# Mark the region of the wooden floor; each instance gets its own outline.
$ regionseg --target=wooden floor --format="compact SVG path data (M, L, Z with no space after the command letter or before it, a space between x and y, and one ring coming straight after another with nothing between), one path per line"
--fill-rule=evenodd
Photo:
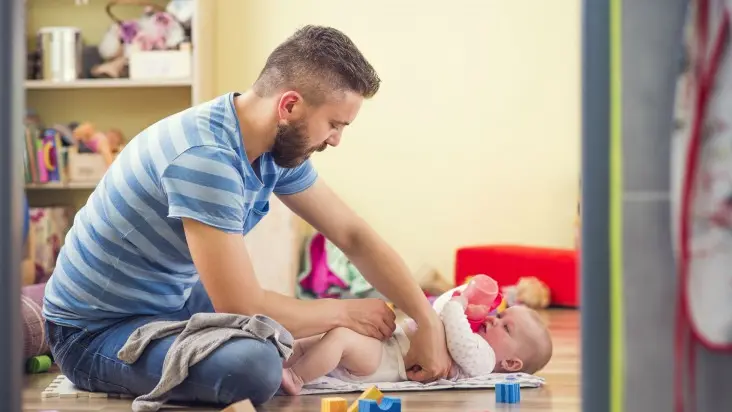
M522 389L521 393L522 399L520 405L496 405L494 392L490 390L451 390L417 393L411 392L394 394L402 399L402 411L412 411L505 411L540 412L549 411L580 412L579 312L572 310L548 310L544 315L552 331L555 349L553 358L546 368L538 374L546 379L547 386L537 389ZM40 393L56 375L55 373L27 376L24 392L24 411L31 411L129 411L131 401L115 399L59 399L41 400ZM270 411L311 412L320 411L320 396L306 396L292 397L278 396L256 410L263 412ZM165 407L165 411L185 410L190 411L216 411L221 409L201 408L175 408ZM351 401L357 397L358 393L338 395Z

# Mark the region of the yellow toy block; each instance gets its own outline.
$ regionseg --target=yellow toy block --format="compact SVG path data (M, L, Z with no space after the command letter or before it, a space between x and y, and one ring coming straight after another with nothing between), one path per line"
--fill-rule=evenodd
M369 399L374 400L378 403L380 403L384 396L382 392L375 386L371 386L358 397L351 405L346 412L358 412L358 408L359 400L364 399Z
M230 405L226 408L220 412L256 412L256 410L250 401L251 400L247 399Z
M327 398L321 398L321 412L346 412L348 407L347 402L345 398L337 397L331 397Z

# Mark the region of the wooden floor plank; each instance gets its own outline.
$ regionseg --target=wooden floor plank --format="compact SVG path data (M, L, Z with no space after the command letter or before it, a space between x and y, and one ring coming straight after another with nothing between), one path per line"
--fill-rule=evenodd
M551 329L554 345L554 356L545 369L538 374L547 379L547 386L537 389L521 389L522 400L519 406L495 405L495 394L493 390L453 390L418 392L391 393L391 395L402 398L402 411L505 411L544 412L549 411L580 412L580 378L579 311L553 309L541 313ZM35 411L52 410L61 412L74 411L89 411L112 412L130 410L130 400L110 399L41 399L40 393L59 372L55 371L50 373L26 376L24 391L24 411ZM291 397L279 396L256 409L261 412L319 412L321 395ZM224 408L196 407L186 407L174 408L166 407L164 411L218 411ZM341 396L350 401L358 397L359 393L326 396Z

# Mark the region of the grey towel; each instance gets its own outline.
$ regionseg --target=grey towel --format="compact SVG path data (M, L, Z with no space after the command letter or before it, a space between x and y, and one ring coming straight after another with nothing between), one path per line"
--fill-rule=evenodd
M285 360L291 356L293 349L293 335L274 320L262 315L250 316L220 313L199 313L184 321L165 321L153 322L143 326L133 332L125 344L118 352L118 358L129 365L135 363L150 342L173 334L180 333L166 355L163 366L162 375L158 384L150 393L138 397L133 401L132 408L133 412L151 412L158 411L167 399L170 391L188 376L188 369L205 358L218 347L232 338L249 338L272 342Z

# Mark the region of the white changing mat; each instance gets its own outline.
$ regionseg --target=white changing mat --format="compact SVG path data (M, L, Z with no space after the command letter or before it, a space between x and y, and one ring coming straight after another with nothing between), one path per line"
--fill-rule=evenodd
M301 395L361 392L372 386L376 387L383 392L459 389L495 388L496 383L507 381L514 381L519 383L521 387L536 388L544 385L544 379L533 375L523 373L503 374L496 373L481 377L459 380L455 382L447 380L441 380L427 384L412 381L400 382L368 383L352 383L326 376L310 382L304 386Z
M522 373L514 374L491 374L486 376L456 381L442 380L426 384L411 381L401 382L367 383L351 383L329 377L323 377L310 382L304 386L301 395L361 392L372 386L376 386L383 392L413 391L459 389L490 389L495 388L496 383L507 381L517 381L521 387L536 388L543 386L545 382L544 378ZM59 375L42 393L42 398L59 397L82 398L115 396L102 393L92 393L81 390L63 375ZM280 391L279 395L283 395Z

